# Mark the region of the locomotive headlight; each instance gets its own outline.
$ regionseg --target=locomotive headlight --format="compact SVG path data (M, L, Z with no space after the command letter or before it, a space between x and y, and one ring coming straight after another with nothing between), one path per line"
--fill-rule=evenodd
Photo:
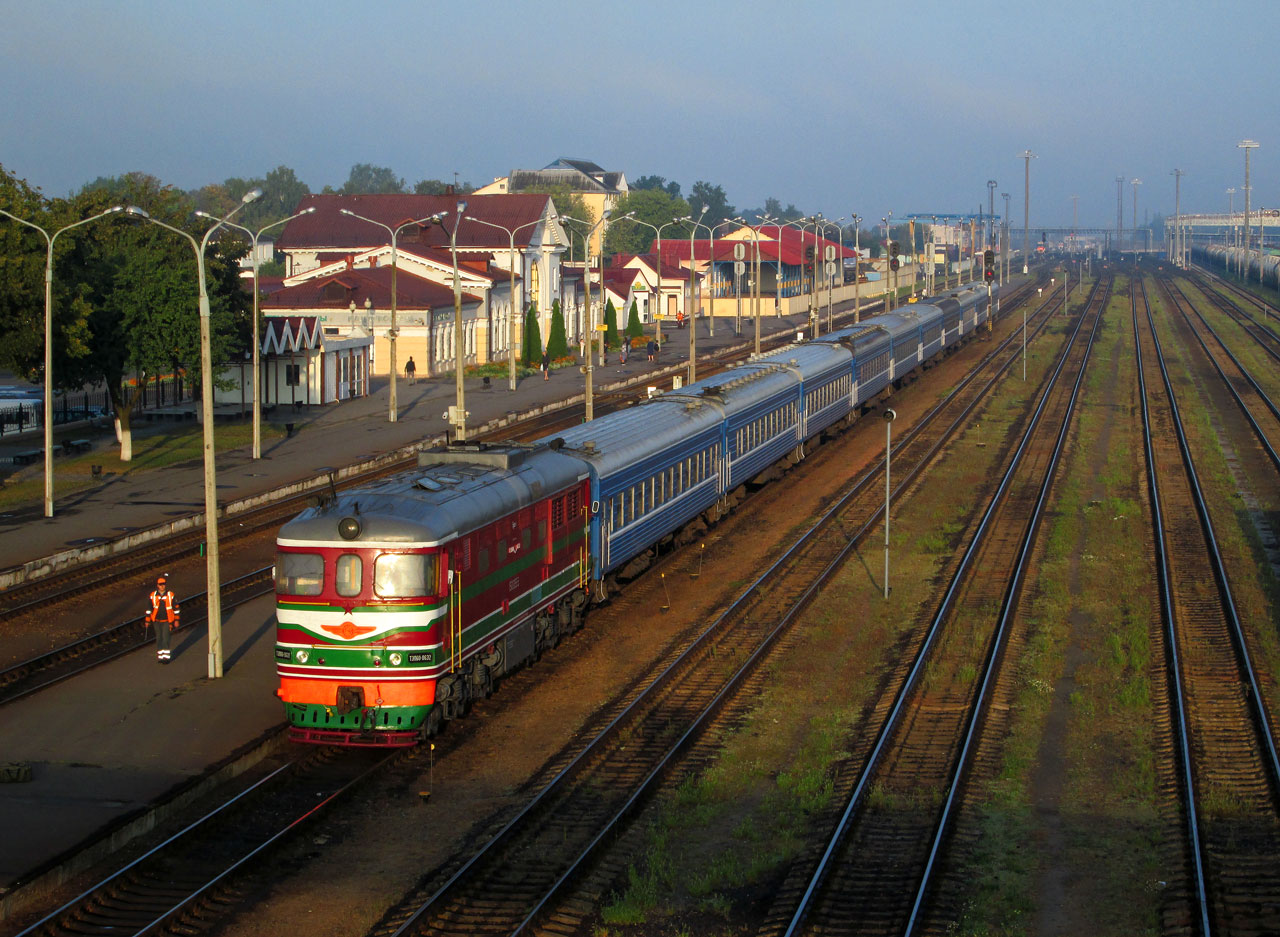
M304 664L308 661L309 657L308 651L304 649L299 649L296 653L296 659L298 663Z
M393 666L397 666L401 664L403 659L401 654L398 652L392 652L389 656L389 661Z
M338 524L338 531L340 536L344 539L351 540L355 539L360 535L361 527L359 520L353 516L349 516L341 519Z

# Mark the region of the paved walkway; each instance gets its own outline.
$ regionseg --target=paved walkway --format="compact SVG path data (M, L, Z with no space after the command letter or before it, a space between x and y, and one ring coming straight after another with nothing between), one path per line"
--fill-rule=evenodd
M292 437L264 439L261 460L252 460L249 446L216 454L218 500L224 503L269 492L284 485L409 446L442 439L448 427L445 413L456 397L452 378L397 382L399 417L396 423L388 422L389 380L374 379L370 396L334 405L307 407L295 413L278 408L267 420L278 425L292 421L297 429ZM72 549L110 540L203 511L203 467L200 458L161 469L109 477L93 487L59 495L55 460L54 518L44 518L42 500L18 509L0 510L0 569L7 569ZM583 376L577 366L553 371L548 382L536 373L520 380L514 393L507 389L507 378L493 378L487 388L480 379L468 379L465 398L472 428L512 413L534 410L583 394ZM673 377L687 372L689 330L663 332L668 340L658 362L648 363L643 348L632 354L626 365L619 365L616 353L593 373L597 392L626 381L671 388ZM734 346L745 356L752 351L754 332L750 320L743 319L743 335L734 334L732 321L718 321L714 337L701 322L697 338L698 357ZM18 469L12 465L13 454L42 446L39 432L0 440L0 478L43 478L42 461ZM55 446L63 439L91 438L95 449L115 449L114 434L101 430L93 436L84 424L56 428ZM808 327L804 315L762 318L762 334L776 336ZM143 424L135 432L163 433L166 424Z

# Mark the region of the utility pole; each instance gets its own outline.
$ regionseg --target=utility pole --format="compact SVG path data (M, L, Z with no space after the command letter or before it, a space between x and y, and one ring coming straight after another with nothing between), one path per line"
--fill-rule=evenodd
M997 184L996 180L990 179L986 183L988 190L988 199L989 229L987 237L987 247L994 249L995 242L994 201L994 195Z
M1004 217L1002 227L1002 242L1001 247L1002 259L1000 284L1002 287L1009 274L1009 229L1010 193L1001 193L1005 203Z
M1024 191L1024 274L1028 272L1030 255L1029 248L1030 243L1029 236L1029 169L1030 159L1037 157L1028 149L1021 155L1025 162Z
M1122 250L1123 223L1123 186L1125 181L1123 175L1116 178L1117 186L1117 220L1116 251Z
M1183 267L1184 251L1182 240L1182 228L1180 220L1180 180L1184 172L1176 167L1171 173L1175 178L1175 227L1173 248L1176 254L1176 263L1177 267Z
M1257 142L1247 139L1239 142L1238 147L1245 150L1245 179L1244 196L1245 200L1243 234L1243 247L1241 275L1247 282L1249 265L1248 260L1250 244L1250 197L1251 193L1250 176L1250 150L1259 146ZM1261 263L1260 265L1260 281L1261 279Z
M1077 246L1076 242L1078 227L1078 207L1079 195L1073 195L1069 197L1073 200L1073 221L1071 237L1072 250L1074 252Z
M1131 183L1133 190L1133 242L1135 253L1138 249L1137 197L1137 187L1142 184L1142 180L1135 177Z

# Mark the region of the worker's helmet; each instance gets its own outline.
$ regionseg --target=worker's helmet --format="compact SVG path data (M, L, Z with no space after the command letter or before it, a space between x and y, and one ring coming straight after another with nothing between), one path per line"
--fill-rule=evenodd
M157 578L157 584L162 586L166 584L166 578L163 574Z

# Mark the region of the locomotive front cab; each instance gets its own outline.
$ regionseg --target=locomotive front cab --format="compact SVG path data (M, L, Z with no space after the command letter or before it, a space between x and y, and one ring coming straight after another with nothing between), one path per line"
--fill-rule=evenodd
M278 631L275 651L280 682L279 690L294 740L330 744L393 746L415 744L435 700L435 677L445 664L441 636L449 596L444 556L437 550L354 544L338 546L280 546L275 569Z

